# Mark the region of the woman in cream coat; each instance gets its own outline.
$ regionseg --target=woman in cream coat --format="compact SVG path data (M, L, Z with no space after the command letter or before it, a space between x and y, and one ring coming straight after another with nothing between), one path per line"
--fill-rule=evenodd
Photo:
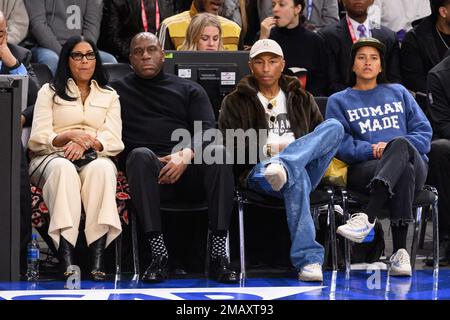
M107 78L96 47L93 42L80 36L76 36L69 39L62 48L55 77L51 83L43 86L36 101L29 147L33 154L29 170L32 183L43 189L43 198L49 209L50 217L49 234L58 249L60 263L65 279L75 273L69 266L74 265L73 254L77 240L82 208L83 207L86 217L85 235L90 252L92 266L90 275L93 280L103 281L105 277L103 258L104 249L121 233L121 226L115 199L117 169L109 157L117 155L124 147L121 138L122 125L120 114L120 105L117 93L111 88L106 86ZM81 159L85 151L91 149L96 150L97 158L87 164L75 166L73 161Z

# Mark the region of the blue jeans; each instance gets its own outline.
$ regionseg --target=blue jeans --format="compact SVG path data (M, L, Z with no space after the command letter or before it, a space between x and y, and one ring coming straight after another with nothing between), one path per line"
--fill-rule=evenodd
M51 50L43 47L35 47L31 49L33 58L35 62L42 64L46 64L49 68L53 76L55 76L57 68L59 58L58 54ZM116 58L112 55L106 52L99 50L99 54L102 61L102 63L117 63Z
M315 239L315 229L310 210L310 194L317 186L336 152L343 137L344 131L342 125L336 119L330 119L317 126L313 132L299 138L293 142L281 152L271 158L257 164L248 175L247 185L250 189L283 199L285 203L287 219L291 240L290 258L293 265L297 270L301 270L304 266L315 263L323 264L324 254L324 249ZM281 190L277 192L272 189L270 185L264 177L265 168L271 163L281 163L286 170L288 178L287 182Z

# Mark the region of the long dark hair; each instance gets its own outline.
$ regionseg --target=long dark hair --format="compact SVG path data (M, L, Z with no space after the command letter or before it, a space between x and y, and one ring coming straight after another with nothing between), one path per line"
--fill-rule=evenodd
M356 75L353 71L353 67L355 60L356 55L359 50L364 47L361 47L351 53L351 59L349 67L347 80L347 84L350 88L356 85ZM385 67L385 57L382 51L381 52L378 48L374 47L378 50L380 56L381 64L382 71L377 75L377 84L388 83L386 76Z
M102 62L97 47L93 41L82 36L73 36L67 40L65 44L62 47L55 76L51 82L50 86L55 92L55 96L58 96L63 99L69 101L74 101L78 98L71 97L67 94L66 89L68 90L68 79L72 77L69 66L69 62L70 54L76 45L81 42L86 42L90 44L96 55L96 64L93 75L91 80L95 80L101 88L110 89L107 86L108 80L108 76L102 65Z

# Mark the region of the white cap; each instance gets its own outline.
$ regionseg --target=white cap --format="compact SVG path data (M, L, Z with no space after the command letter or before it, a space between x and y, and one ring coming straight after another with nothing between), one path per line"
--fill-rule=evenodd
M279 44L275 41L270 39L263 39L255 42L250 51L250 59L251 59L262 53L267 53L265 52L273 53L279 56L284 57L282 49Z

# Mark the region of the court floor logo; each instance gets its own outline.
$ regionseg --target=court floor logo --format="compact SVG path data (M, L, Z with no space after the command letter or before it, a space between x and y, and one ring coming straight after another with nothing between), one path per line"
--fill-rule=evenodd
M22 291L0 291L0 300L103 300L269 300L280 299L317 290L321 290L324 286L306 286L304 287L261 287L239 288L187 288L153 289L113 289L91 290L44 290Z

